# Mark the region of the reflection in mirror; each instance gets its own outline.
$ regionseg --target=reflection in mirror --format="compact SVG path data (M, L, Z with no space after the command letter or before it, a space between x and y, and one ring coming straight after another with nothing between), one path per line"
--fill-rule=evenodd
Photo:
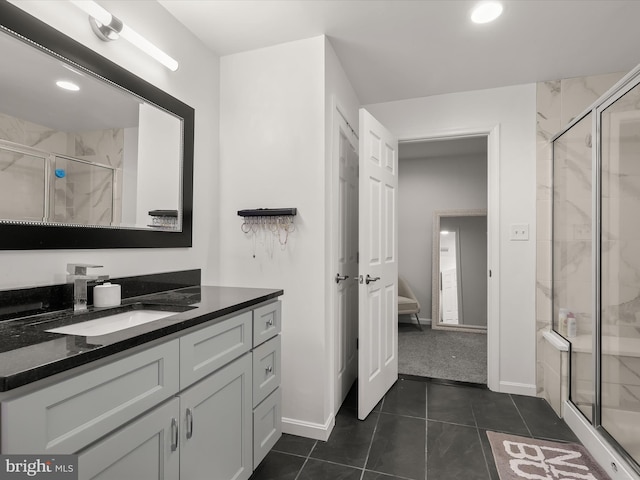
M174 115L151 104L125 90L98 78L11 35L4 33L0 35L0 47L5 68L0 80L0 220L141 228L148 228L151 222L149 211L159 209L180 211L182 121ZM179 222L173 229L180 230Z
M192 245L194 109L8 2L0 0L0 50L4 56L0 80L0 249L130 248L188 247Z
M437 320L431 326L437 329L464 329L486 331L487 319L487 221L486 210L468 210L464 211L437 211L434 215L433 288L433 307L432 318Z

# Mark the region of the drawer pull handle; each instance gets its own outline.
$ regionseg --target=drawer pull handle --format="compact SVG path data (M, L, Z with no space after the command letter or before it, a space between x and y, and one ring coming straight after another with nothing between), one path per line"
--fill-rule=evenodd
M193 411L191 408L187 408L186 411L187 427L186 438L189 439L192 437L193 433Z
M272 327L274 326L274 322L273 318L270 318L270 319L266 321L266 326L268 327Z
M176 418L172 418L171 423L171 434L172 440L171 447L171 451L176 451L178 447L178 422Z
M273 372L273 368L270 364L269 366L265 368L266 374L271 374Z

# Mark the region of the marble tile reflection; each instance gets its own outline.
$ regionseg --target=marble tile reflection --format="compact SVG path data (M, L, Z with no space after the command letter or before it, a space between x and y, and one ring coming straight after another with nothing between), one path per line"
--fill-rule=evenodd
M58 131L4 114L0 114L0 138L18 144L35 148L43 152L42 157L37 159L37 165L31 165L24 160L12 161L9 154L3 154L0 164L3 173L1 202L11 206L8 211L0 211L0 218L42 220L44 215L44 180L43 173L45 158L52 154L74 157L123 169L124 129L116 129L71 133ZM54 193L51 221L108 225L122 216L113 212L114 198L117 212L121 210L122 182L117 182L115 192L111 172L62 159L57 156L55 168L64 169L64 177L55 178ZM15 204L21 205L21 212L15 212Z

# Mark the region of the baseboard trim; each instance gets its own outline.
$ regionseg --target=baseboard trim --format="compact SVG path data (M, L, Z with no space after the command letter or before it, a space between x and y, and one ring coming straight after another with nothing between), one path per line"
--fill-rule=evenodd
M640 477L634 473L632 467L618 454L612 449L580 412L570 401L565 401L564 408L564 419L567 424L595 459L611 478L613 480L638 480ZM616 464L616 470L613 469L612 462Z
M411 323L415 325L416 323L415 317L413 317L406 315L401 315L400 317L399 315L398 323L408 324ZM430 326L432 322L432 320L431 319L423 318L419 318L420 324L424 326L428 325Z
M335 417L331 416L324 424L313 423L284 417L282 419L282 432L288 434L324 441L327 441L335 425Z
M537 396L537 390L536 385L532 384L527 384L512 382L501 381L499 384L499 392L513 394L531 396Z

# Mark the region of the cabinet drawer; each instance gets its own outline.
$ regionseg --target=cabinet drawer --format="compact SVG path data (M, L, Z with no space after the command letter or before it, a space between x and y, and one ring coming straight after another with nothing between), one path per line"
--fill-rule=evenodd
M180 338L180 390L185 388L211 373L250 350L251 346L251 324L252 316L250 311L184 336Z
M179 344L176 340L158 346L34 392L2 403L0 422L2 426L2 453L31 453L35 454L62 453L74 453L118 427L178 392L178 372Z
M253 315L253 346L261 345L260 344L278 334L281 330L281 301L276 301L255 309Z
M256 406L280 385L281 379L280 365L281 347L280 335L253 349L253 405Z
M254 445L253 449L254 455L254 459L253 468L256 469L259 464L273 447L282 435L281 408L281 389L277 388L259 405L254 409L253 418Z

